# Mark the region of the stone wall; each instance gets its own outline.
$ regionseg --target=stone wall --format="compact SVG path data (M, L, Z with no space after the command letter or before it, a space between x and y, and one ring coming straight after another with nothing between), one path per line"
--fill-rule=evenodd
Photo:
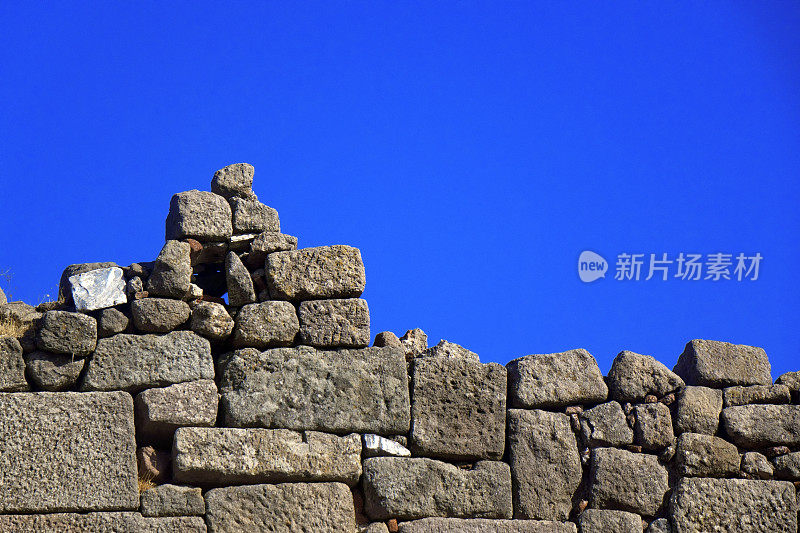
M166 221L166 242L155 261L122 266L108 262L68 266L61 278L58 301L33 307L20 302L0 303L0 452L0 531L402 532L406 533L485 532L796 532L800 472L800 373L788 373L772 384L769 361L763 349L706 340L690 340L672 372L652 357L623 350L605 377L587 350L528 355L504 365L481 363L477 354L445 340L430 348L422 330L377 333L372 347L368 303L360 297L367 281L360 251L344 245L297 249L297 238L281 233L277 211L259 202L252 190L253 166L238 163L215 173L209 193L193 190L173 195Z

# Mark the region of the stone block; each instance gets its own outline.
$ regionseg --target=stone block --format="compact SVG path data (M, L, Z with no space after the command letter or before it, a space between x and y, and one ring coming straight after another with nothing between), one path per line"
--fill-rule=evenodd
M59 281L58 301L63 302L68 306L73 305L72 288L69 281L70 277L94 270L119 267L115 262L95 262L93 263L73 264L66 267L63 271Z
M681 378L651 356L639 354L629 351L621 351L614 360L607 378L610 398L614 399L620 402L639 402L644 400L647 395L653 395L660 398L683 387L684 383Z
M666 495L669 489L667 469L659 463L657 456L610 448L597 448L592 451L590 478L590 505L595 508L622 510L646 516L655 516L662 507Z
M675 432L680 433L687 432L714 435L717 431L723 404L722 391L706 387L696 386L687 386L678 394L675 415Z
M584 445L588 447L609 446L623 446L633 444L634 433L628 424L621 405L616 400L598 405L579 414L581 433Z
M784 404L791 403L791 395L790 390L787 386L778 384L769 386L761 385L728 387L723 390L723 406L727 407L754 404Z
M290 251L270 253L267 258L265 267L269 292L273 299L294 301L318 299L349 298L359 298L365 287L365 271L360 252L357 248L343 245L335 245Z
M360 299L331 299L327 300L314 300L302 302L299 307L298 312L300 327L300 340L304 344L321 348L342 347L350 347L355 348L368 346L370 339L370 319L369 310L366 300Z
M714 436L694 433L684 433L677 440L675 459L675 466L677 474L684 477L726 477L735 475L739 472L741 461L736 446L720 438Z
M224 305L218 303L202 301L196 304L192 310L191 325L191 330L213 341L220 341L224 340L230 336L233 330L235 322L226 309Z
M97 269L68 277L68 280L75 308L79 311L92 311L107 308L126 303L127 299L125 292L126 282L124 278L122 269L117 267Z
M684 379L687 385L697 385L721 388L739 385L772 385L770 364L765 352L762 348L723 342L697 339L688 342L675 367L674 371Z
M476 363L480 362L478 354L475 353L457 344L442 339L437 345L423 350L419 353L413 354L417 357L439 357L463 359L467 359Z
M25 365L32 382L39 388L46 391L61 391L69 389L75 386L87 360L74 358L70 355L54 354L37 351L25 355Z
M214 193L226 198L240 197L243 198L253 198L253 193L252 188L254 173L254 167L246 163L236 163L225 167L216 171L211 182L211 188Z
M374 434L363 434L363 452L365 457L377 457L381 456L404 457L411 457L411 451L402 444L394 440Z
M229 305L239 307L256 302L257 300L252 278L249 272L235 252L229 252L226 257L225 262L225 272Z
M722 423L730 439L736 444L745 448L754 449L775 446L800 446L800 405L746 405L726 408L722 411Z
M146 289L150 295L181 299L189 293L192 280L192 269L190 256L191 248L188 243L175 240L168 240L160 252L154 264L153 270L147 281Z
M0 392L21 392L29 389L25 376L25 372L26 364L23 358L23 350L19 342L16 338L8 336L0 336Z
M42 318L39 330L36 339L36 345L40 350L53 353L68 354L78 357L89 355L95 350L97 339L97 322L93 317L80 313L53 310L46 312Z
M146 517L136 512L92 512L86 514L68 513L12 515L0 515L0 530L17 533L39 533L43 532L78 533L90 532L109 533L206 533L207 529L202 517L166 517L162 518Z
M569 522L542 521L534 520L474 519L443 518L426 518L402 523L399 526L399 533L577 533L576 524Z
M97 329L99 338L106 338L121 333L125 332L129 325L130 321L129 317L118 309L112 308L107 308L100 311L97 315Z
M800 452L793 452L778 456L773 459L775 477L779 479L794 481L800 481Z
M191 516L201 516L205 514L205 502L200 488L163 484L145 491L141 495L141 512L143 516L152 517Z
M290 346L299 332L300 326L294 306L290 303L285 301L268 301L246 305L236 315L232 341L235 348L252 347L262 349L283 346Z
M137 330L148 333L167 333L186 323L192 313L188 303L179 300L163 298L145 298L131 302L131 309L134 325Z
M248 199L235 197L229 199L232 211L232 221L234 234L247 234L251 233L260 234L264 232L280 233L280 225L278 212L273 208L263 204L255 199Z
M646 450L661 450L674 443L673 425L669 408L665 405L661 403L649 403L647 404L639 404L633 407L633 414L635 418L634 431L636 443Z
M578 522L581 533L642 533L642 520L639 515L623 511L592 509L586 509L579 517Z
M145 390L137 395L134 402L137 431L140 441L161 444L171 448L174 434L177 428L187 426L210 427L216 423L219 396L214 380L207 379L176 384L162 388L156 388Z
M202 243L209 242L225 242L233 233L231 208L226 199L219 195L209 192L193 190L174 194L171 200L169 212L166 222L165 240L176 240L188 238L192 238Z
M27 353L36 350L36 335L43 313L38 312L34 307L22 302L12 302L5 304L0 304L0 321L9 325L14 333L13 334L20 344L24 353Z

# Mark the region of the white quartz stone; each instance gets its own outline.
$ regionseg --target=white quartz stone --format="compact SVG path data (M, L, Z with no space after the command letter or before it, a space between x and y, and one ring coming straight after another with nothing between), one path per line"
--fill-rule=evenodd
M122 268L113 267L94 270L68 277L75 306L78 311L91 311L115 306L127 302L125 291L126 284L124 278Z

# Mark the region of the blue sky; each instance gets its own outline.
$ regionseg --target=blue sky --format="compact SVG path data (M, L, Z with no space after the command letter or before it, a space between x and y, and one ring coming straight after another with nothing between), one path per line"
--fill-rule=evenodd
M443 337L478 352L483 361L505 362L518 356L584 347L596 356L604 372L622 348L653 355L671 367L688 339L707 338L765 347L776 375L800 368L800 293L798 283L800 211L800 4L772 2L647 3L463 2L240 2L38 3L13 1L0 3L0 66L1 269L12 272L0 285L16 298L35 304L54 293L62 268L71 263L112 260L122 264L153 259L163 243L164 221L173 192L208 188L213 171L241 160L256 165L255 189L261 200L279 211L284 232L299 236L301 247L340 243L360 247L365 261L373 333L423 327L434 343ZM680 253L762 254L758 281L613 280L618 253L668 254L673 259ZM589 284L579 281L576 261L583 250L593 250L609 261L610 275Z

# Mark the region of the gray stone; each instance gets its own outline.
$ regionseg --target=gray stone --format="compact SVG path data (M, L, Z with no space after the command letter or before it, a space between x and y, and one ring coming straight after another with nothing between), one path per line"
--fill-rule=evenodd
M356 350L319 351L308 347L274 349L259 353L255 350L237 350L222 364L220 385L225 425L236 427L259 427L325 431L334 433L373 432L384 434L403 434L409 432L410 420L409 393L404 356L399 350L388 348L368 348Z
M26 366L21 345L16 338L9 336L0 336L0 392L21 392L30 389L25 378L25 370Z
M227 287L229 305L236 307L240 307L257 301L252 279L250 274L236 253L229 251L225 261L225 272Z
M756 452L747 452L742 455L741 468L742 472L756 479L768 479L772 478L774 471L773 466L763 454Z
M145 491L141 494L141 512L143 516L152 517L193 516L201 516L205 514L205 502L202 495L202 490L198 488L164 484Z
M137 294L141 294L144 290L144 284L141 277L134 277L129 279L126 286L126 294L129 300L134 300L137 296Z
M592 451L590 478L591 483L590 496L590 506L598 508L623 510L646 516L655 516L663 505L665 496L669 489L668 480L668 473L665 467L660 464L657 457L653 455L630 452L613 448L597 448Z
M105 338L124 332L128 328L130 321L128 317L124 313L117 309L113 308L108 308L100 311L97 316L97 320L98 338Z
M227 201L221 196L210 192L191 190L173 195L166 223L165 237L167 241L188 238L195 239L202 243L209 242L225 242L233 233L231 208Z
M39 533L43 532L80 533L90 532L109 533L206 533L206 527L202 517L144 517L140 514L135 512L92 512L87 514L69 513L14 515L0 515L0 530L18 533Z
M513 409L508 411L509 464L511 468L515 518L528 518L550 520L566 520L572 508L572 499L582 480L582 466L575 436L572 431L568 415L536 410L530 411Z
M671 416L669 408L665 405L661 403L637 404L633 409L635 420L634 428L635 442L646 450L660 450L672 444L674 440L673 428Z
M74 387L86 363L86 359L75 358L69 355L53 354L37 351L25 355L25 365L32 382L39 388L46 391L62 391Z
M73 264L66 267L62 273L59 283L58 301L64 302L67 306L75 304L72 297L72 289L68 279L72 276L99 269L119 267L115 262L96 262L94 263Z
M202 247L197 255L192 258L192 266L213 263L222 263L224 260L229 250L229 246L228 242L212 242L200 243L197 241L187 239L187 242L191 243L192 241L196 242Z
M752 404L782 404L791 403L791 396L790 389L784 385L772 385L770 386L758 385L752 386L737 386L725 388L723 392L724 407L727 407Z
M636 402L643 401L647 395L653 395L660 398L683 387L684 383L681 378L651 356L639 354L629 351L621 351L614 360L607 378L610 397L621 402Z
M357 248L343 245L336 245L273 253L267 255L266 266L267 283L271 297L275 299L296 301L314 299L349 298L359 298L365 287L365 271L360 252Z
M37 330L43 314L37 311L34 307L22 302L13 302L5 304L0 304L0 325L5 335L16 337L24 352L30 352L36 349L35 339Z
M775 383L780 385L784 385L788 387L792 394L795 402L800 402L800 371L796 371L794 372L787 372L778 377Z
M236 197L249 198L253 197L252 185L254 174L254 167L246 163L237 163L225 167L215 172L211 182L211 188L214 193L227 198Z
M370 337L370 321L369 310L366 300L360 299L330 299L328 300L315 300L302 302L299 307L298 314L300 325L300 338L302 343L320 348L341 347L365 347L369 345Z
M189 331L177 331L164 335L136 335L122 334L106 339L101 339L90 363L81 387L83 391L100 390L123 390L133 393L149 388L160 387L182 382L214 378L214 370L209 341Z
M204 336L213 341L222 341L229 337L233 330L234 326L234 321L227 311L224 305L212 302L204 302L196 303L192 311L191 324L191 329L197 333Z
M417 356L424 352L428 347L428 341L427 336L423 330L419 328L415 328L411 330L407 330L405 334L399 339L405 350L406 356Z
M365 459L363 481L366 514L374 520L385 520L391 518L406 520L436 516L458 518L512 518L511 478L508 465L502 462L480 461L470 470L461 469L453 465L426 458L410 458L379 457Z
M402 523L399 526L399 533L578 533L575 524L568 522L564 522L529 520L510 520L439 518L426 518Z
M132 398L126 393L63 393L41 392L0 394L0 471L2 478L0 485L0 513L27 513L73 511L133 510L139 507L136 464Z
M628 424L622 408L618 402L610 401L582 412L578 415L580 422L581 433L585 446L589 447L608 446L622 446L633 444L634 433Z
M280 301L267 301L246 305L239 311L236 317L233 335L233 346L237 348L252 347L262 349L283 346L291 346L299 330L300 326L294 306L290 302Z
M339 483L288 483L275 485L266 484L219 488L208 491L205 496L207 507L206 519L211 533L239 531L244 532L268 531L273 533L319 532L356 533L355 513L352 493L346 485Z
M720 438L714 436L694 433L684 433L678 438L676 447L675 464L678 475L685 477L722 477L733 476L739 472L740 464L740 458L736 446Z
M795 533L797 529L797 505L794 487L788 482L727 479L683 478L678 483L670 502L669 518L673 525L675 533L718 531L757 533L774 533L778 532Z
M664 518L660 518L652 521L649 525L645 533L672 533L672 527L668 519Z
M49 311L43 315L36 339L36 345L41 350L55 353L68 354L80 357L91 354L95 349L97 342L97 322L93 317L80 313L75 313L64 311Z
M302 433L284 429L236 428L204 428L186 427L176 431L173 455L174 478L179 482L218 485L294 482L336 481L355 486L361 474L361 437L357 433L342 437L326 433L310 432Z
M192 276L192 270L190 258L190 247L188 243L174 240L170 240L165 243L156 260L153 271L147 281L147 290L151 295L182 299L189 293Z
M683 378L688 385L697 385L722 388L739 385L768 385L772 384L770 363L765 352L762 348L743 345L737 345L725 342L696 339L688 342L675 367L674 371Z
M358 529L359 533L389 533L389 530L385 522L373 522L367 525L361 525L359 520L359 527Z
M122 269L117 267L110 267L74 275L68 278L75 307L79 311L91 311L111 307L122 304L127 303L127 298L125 292L126 283L124 278Z
M639 515L624 511L593 509L586 509L580 516L578 522L580 533L642 533L642 520Z
M134 326L140 331L150 333L166 333L179 327L189 319L191 312L189 305L184 301L164 298L144 298L130 303Z
M436 357L415 359L413 365L411 442L415 454L452 460L500 459L504 453L507 386L507 373L504 367L496 363L482 364L465 359Z
M251 233L260 234L264 232L280 233L280 225L278 213L276 210L254 199L247 199L234 197L229 200L232 211L232 221L234 234L246 234Z
M381 332L376 335L372 346L379 347L387 347L404 348L400 341L398 337L394 333L389 331L384 331L386 332Z
M800 406L794 405L748 405L725 408L722 412L722 422L727 434L734 443L745 448L758 448L783 445L790 446L800 446Z
M411 457L411 451L403 445L391 439L374 434L363 434L363 450L365 457L393 456L394 457Z
M211 427L216 423L219 396L214 380L207 379L177 384L162 388L148 389L138 394L135 399L136 425L140 441L164 444L168 447L172 446L173 435L178 427L188 426Z
M597 403L607 401L608 389L594 357L584 349L574 349L563 353L530 355L513 360L506 365L509 373L509 387L510 399L512 407L529 408L547 407L558 408L576 404Z
M800 452L794 452L778 456L773 459L774 467L774 474L776 478L794 481L800 480Z
M688 432L714 435L717 431L723 403L722 391L706 387L694 386L687 386L678 395L675 416L675 430L679 433Z
M423 350L421 353L415 355L419 357L439 357L463 359L469 360L476 363L480 362L478 354L475 353L457 344L445 340L441 340L436 346Z
M289 251L296 250L298 240L295 236L274 232L264 232L256 236L250 245L250 253L248 262L253 265L264 265L268 254L280 251Z

